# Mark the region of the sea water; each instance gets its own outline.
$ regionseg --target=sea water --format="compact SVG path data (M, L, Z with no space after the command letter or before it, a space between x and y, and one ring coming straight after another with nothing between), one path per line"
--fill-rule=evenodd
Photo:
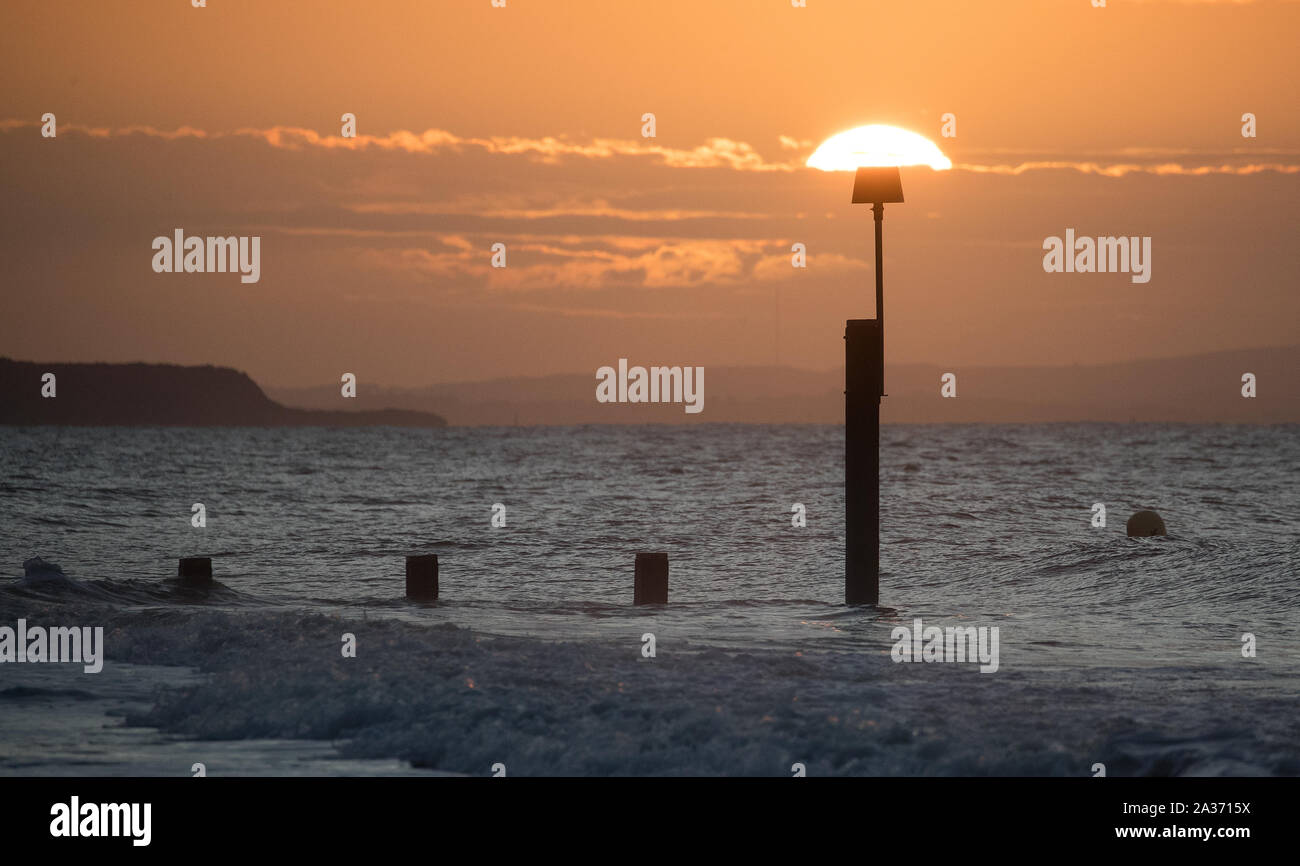
M321 429L0 428L0 625L104 627L104 671L87 675L80 665L0 664L0 774L93 774L246 774L447 772L486 776L497 763L510 775L790 775L796 762L810 775L1095 775L1300 773L1300 428L1172 425L885 426L882 435L881 607L844 606L843 427L701 425L570 428ZM979 663L898 663L894 635L920 618L927 627L998 629L998 669L981 673ZM632 607L632 560L639 549L669 553L670 604ZM442 597L433 605L404 601L403 557L438 553ZM201 596L170 584L179 556L212 556L217 587ZM1170 535L1130 540L1123 521L1141 507L1160 511ZM24 579L23 561L36 556L61 565L65 578ZM192 526L193 504L203 503L207 526ZM355 640L356 658L343 657L345 634Z

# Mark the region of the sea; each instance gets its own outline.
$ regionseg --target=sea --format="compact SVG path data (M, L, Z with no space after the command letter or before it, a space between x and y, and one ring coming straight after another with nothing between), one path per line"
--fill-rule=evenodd
M1300 426L1103 424L886 426L882 431L880 605L844 605L844 428L837 426L692 425L507 428L0 428L0 627L103 627L103 670L87 674L80 664L0 662L0 774L29 776L352 775L667 776L1300 776ZM916 625L997 634L997 665L902 652ZM669 604L633 606L636 552L668 553ZM404 557L430 552L439 556L440 598L434 603L404 599ZM215 584L208 592L177 584L178 558L212 556ZM1167 536L1128 538L1124 522L1140 508L1160 513Z

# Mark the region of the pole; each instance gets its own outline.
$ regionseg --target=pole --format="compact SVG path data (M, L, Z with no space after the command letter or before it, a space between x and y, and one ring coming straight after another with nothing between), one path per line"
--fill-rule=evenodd
M439 566L437 554L411 555L405 558L406 599L420 601L436 601L439 596Z
M639 552L635 554L634 573L634 605L649 604L668 604L668 590L669 568L667 552Z
M876 319L879 323L880 334L879 377L879 392L881 397L885 396L883 381L883 324L884 320L883 311L883 243L882 234L884 202L875 202L872 207L874 218L875 246L875 257Z
M213 583L212 561L210 557L188 557L179 559L178 568L178 575L179 583L183 586L197 588L210 588Z
M879 599L879 481L880 403L883 396L883 254L882 231L884 203L876 202L873 206L875 239L876 319L859 319L846 321L845 466L846 561L845 604L877 604Z
M845 466L846 563L845 588L845 604L877 604L879 595L879 435L881 332L879 320L857 319L846 322Z

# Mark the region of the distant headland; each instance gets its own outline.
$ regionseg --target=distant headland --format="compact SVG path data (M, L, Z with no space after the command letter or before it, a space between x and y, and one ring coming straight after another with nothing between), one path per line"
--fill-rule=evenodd
M154 364L103 364L33 363L0 358L0 425L151 426L242 426L265 427L306 426L353 427L357 426L444 427L447 421L432 412L404 409L339 410L290 408L271 400L249 376L232 368Z

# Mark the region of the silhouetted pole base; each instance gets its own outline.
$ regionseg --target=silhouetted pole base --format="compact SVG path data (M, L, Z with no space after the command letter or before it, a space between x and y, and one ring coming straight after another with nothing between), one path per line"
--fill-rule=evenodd
M437 554L407 556L405 560L406 596L410 600L426 601L437 600L439 595L439 568Z
M182 586L201 588L210 588L213 582L212 571L212 562L210 557L191 557L179 559L178 572L178 578Z
M846 321L845 462L846 566L845 579L845 600L847 604L877 604L879 599L879 415L883 378L883 352L882 329L876 319Z
M666 604L668 600L668 579L669 569L667 553L661 552L636 553L634 584L634 605L647 604Z

